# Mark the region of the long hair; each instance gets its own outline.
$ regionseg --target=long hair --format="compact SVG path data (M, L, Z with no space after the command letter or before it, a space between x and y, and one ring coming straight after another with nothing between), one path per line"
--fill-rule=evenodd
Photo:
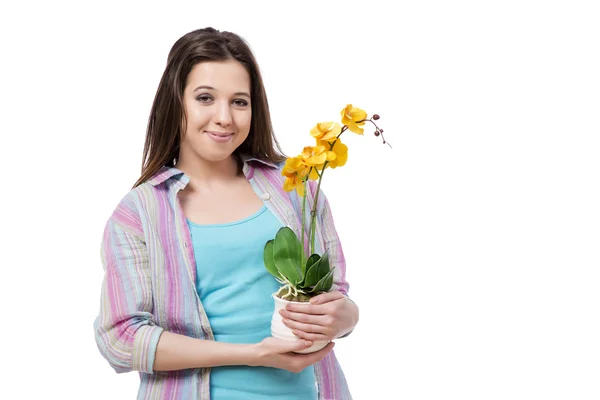
M207 61L220 61L232 59L241 63L250 75L252 112L250 132L247 138L236 150L236 154L246 154L250 156L275 163L285 159L273 130L266 93L259 67L247 42L237 34L208 27L187 33L175 42L169 53L167 63L156 93L149 117L143 153L141 176L134 185L134 188L148 180L164 166L173 167L177 161L183 129L182 122L185 122L183 94L189 73L196 64Z

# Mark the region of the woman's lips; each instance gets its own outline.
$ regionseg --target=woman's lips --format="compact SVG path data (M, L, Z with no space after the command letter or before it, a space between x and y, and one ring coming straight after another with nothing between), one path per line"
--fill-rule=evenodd
M213 140L217 142L222 143L229 141L230 139L233 135L232 133L228 133L214 132L206 131L205 133Z

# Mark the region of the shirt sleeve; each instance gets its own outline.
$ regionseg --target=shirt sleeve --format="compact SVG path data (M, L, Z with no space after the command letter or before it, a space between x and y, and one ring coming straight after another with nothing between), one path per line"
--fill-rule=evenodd
M158 341L163 329L155 323L151 312L153 308L151 279L148 260L148 254L137 212L131 209L123 199L105 226L101 247L101 258L105 274L102 285L100 311L94 323L96 341L101 354L118 373L128 372L134 370L146 373L153 373L154 360Z
M341 243L335 227L334 220L328 200L321 189L319 196L322 203L318 205L322 209L318 214L320 219L320 223L324 245L324 248L328 250L328 254L331 266L334 267L334 281L332 290L336 290L348 297L349 284L346 280L346 263Z
M332 290L337 290L352 302L348 294L349 288L349 284L346 279L346 264L344 255L340 240L336 231L332 213L327 199L321 190L320 194L323 200L322 211L320 211L322 232L325 248L329 250L330 265L335 267L334 272L334 282ZM344 338L350 335L353 331L350 331L338 338Z

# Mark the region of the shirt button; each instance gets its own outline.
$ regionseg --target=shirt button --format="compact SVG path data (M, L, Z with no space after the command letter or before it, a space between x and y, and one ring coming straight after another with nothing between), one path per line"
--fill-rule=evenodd
M261 196L262 199L265 200L269 200L271 196L269 193L263 193Z

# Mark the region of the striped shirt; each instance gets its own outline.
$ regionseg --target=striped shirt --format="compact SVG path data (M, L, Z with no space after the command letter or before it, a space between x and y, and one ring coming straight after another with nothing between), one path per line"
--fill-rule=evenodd
M102 285L100 311L94 323L97 345L102 355L118 373L139 371L141 380L137 399L171 399L210 400L210 368L187 369L175 371L153 371L154 359L159 338L163 330L205 340L215 340L208 318L196 291L196 264L189 227L176 194L188 184L190 178L177 168L163 167L151 179L133 189L121 200L106 224L101 245L101 258L105 273ZM284 192L280 166L254 158L243 157L243 172L255 192L282 223L301 235L302 199L295 192ZM321 190L319 196L314 250L320 254L327 248L331 264L334 267L334 288L347 296L349 286L345 279L345 260L327 199ZM314 366L320 400L350 400L351 396L341 368L333 351ZM304 216L308 220L316 186L310 182Z

